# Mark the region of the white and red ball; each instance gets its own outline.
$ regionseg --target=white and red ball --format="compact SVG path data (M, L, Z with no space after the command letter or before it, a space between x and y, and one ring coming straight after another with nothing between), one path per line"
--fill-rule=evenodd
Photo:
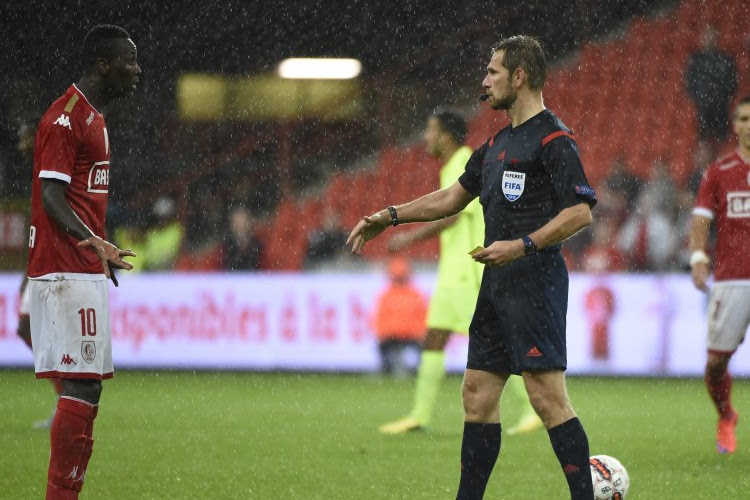
M627 494L629 487L629 476L627 471L620 461L610 456L604 455L595 455L590 458L590 466L594 490L594 496L595 500L624 500Z

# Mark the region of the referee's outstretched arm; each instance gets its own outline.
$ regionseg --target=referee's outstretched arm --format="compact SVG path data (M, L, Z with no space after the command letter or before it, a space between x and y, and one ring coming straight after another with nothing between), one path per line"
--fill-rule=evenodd
M388 207L369 216L365 216L352 231L347 241L347 245L352 245L352 253L360 254L366 242L374 238L384 231L390 225L397 225L401 223L418 222L428 222L441 219L455 214L464 209L472 200L474 196L464 189L459 182L455 183L446 189L438 190L401 205Z

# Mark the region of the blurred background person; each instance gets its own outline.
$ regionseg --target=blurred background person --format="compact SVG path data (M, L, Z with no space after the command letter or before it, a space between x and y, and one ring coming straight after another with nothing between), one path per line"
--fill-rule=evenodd
M388 264L389 284L379 297L375 306L373 318L373 327L378 339L382 373L397 376L403 376L417 372L427 310L426 300L422 294L411 282L412 272L408 260L400 255L391 259Z
M728 112L730 103L734 97L738 84L737 64L734 57L719 48L717 44L717 30L713 25L707 25L704 30L701 37L700 48L690 55L684 73L684 79L685 87L695 106L697 114L699 140L711 147L712 155L717 152L718 145L726 139L729 120Z
M621 272L625 270L626 262L616 243L618 226L615 213L611 210L604 208L600 211L601 216L596 219L592 226L592 241L583 251L579 264L582 271L590 273L598 273Z
M182 246L185 233L185 229L176 216L176 205L174 199L168 196L161 196L153 203L152 214L154 218L154 223L146 232L143 250L143 257L145 264L145 269L155 271L173 270Z
M679 238L674 229L675 220L674 213L677 192L674 183L662 163L656 161L652 168L652 177L640 191L636 199L635 208L627 217L617 239L617 248L626 259L628 271L668 271L676 268L677 264L674 258L679 242Z
M263 246L256 234L256 221L252 214L242 205L236 205L230 209L228 216L228 230L224 239L223 250L223 268L229 270L260 270Z
M310 232L308 238L304 264L306 268L316 267L332 261L336 261L343 258L348 259L350 254L346 249L345 243L348 236L348 232L343 226L339 214L331 206L325 206L322 217L322 226Z

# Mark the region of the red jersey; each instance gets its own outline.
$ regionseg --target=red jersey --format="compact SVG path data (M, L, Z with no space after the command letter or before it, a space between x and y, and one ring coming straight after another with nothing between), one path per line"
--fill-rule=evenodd
M709 166L703 176L699 189L693 214L713 219L717 230L717 236L714 260L714 272L716 280L750 280L750 206L750 167L737 152L736 152Z
M67 202L86 226L96 235L106 240L105 220L108 198L110 151L108 135L103 116L91 104L75 85L71 85L62 97L55 101L42 117L39 123L35 141L28 271L29 278L44 278L52 275L63 274L71 278L95 280L105 279L101 262L96 252L89 248L78 248L79 240L62 229L49 217L42 204L41 187L42 179L55 179L68 184L65 196Z

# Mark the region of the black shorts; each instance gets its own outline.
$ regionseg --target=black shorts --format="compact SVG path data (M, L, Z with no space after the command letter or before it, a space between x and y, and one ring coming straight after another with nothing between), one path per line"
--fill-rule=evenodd
M561 252L555 251L523 257L503 267L487 267L484 272L474 315L470 327L467 368L485 371L518 374L526 370L565 370L567 365L566 346L566 319L568 296L568 273Z

